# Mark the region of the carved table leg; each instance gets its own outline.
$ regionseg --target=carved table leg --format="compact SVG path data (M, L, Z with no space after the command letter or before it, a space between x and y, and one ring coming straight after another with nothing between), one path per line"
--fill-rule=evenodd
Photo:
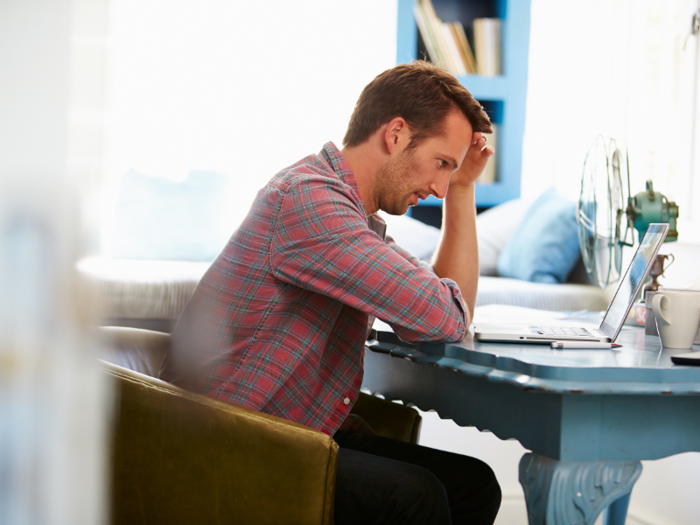
M624 525L625 523L627 513L630 499L630 494L622 497L615 501L607 508L603 512L603 519L602 521L603 525Z
M529 525L592 525L600 512L622 496L630 493L634 484L641 473L642 467L640 461L565 462L553 460L537 454L526 453L521 460L519 470L519 479L524 490L528 511Z

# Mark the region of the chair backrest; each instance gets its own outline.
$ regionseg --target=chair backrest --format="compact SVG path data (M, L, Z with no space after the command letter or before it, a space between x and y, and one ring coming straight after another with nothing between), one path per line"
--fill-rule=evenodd
M119 397L112 437L111 522L115 525L138 523L168 523L174 525L188 525L192 523L235 523L255 525L290 523L325 525L332 523L336 464L338 447L331 437L294 423L204 396L190 393L160 380L104 361L101 368L114 380Z
M363 393L360 393L351 413L359 416L367 422L377 435L404 442L418 444L422 423L422 417L416 409L401 404L393 403L384 399Z
M134 328L118 327L101 327L100 330L108 347L108 353L105 357L105 361L153 378L158 378L161 366L171 344L171 338L169 334ZM367 422L379 436L386 437L410 443L418 443L420 434L422 419L420 415L415 409L389 402L376 397L360 394L351 412L359 416Z

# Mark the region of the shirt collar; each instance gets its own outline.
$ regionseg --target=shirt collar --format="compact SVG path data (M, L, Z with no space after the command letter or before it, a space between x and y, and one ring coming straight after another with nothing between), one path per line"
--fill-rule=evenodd
M319 155L327 162L342 181L353 189L357 195L361 206L363 215L366 213L362 199L353 173L347 161L341 152L333 142L327 142L323 147Z
M351 169L347 161L340 151L333 142L328 142L322 148L320 155L331 167L343 182L351 187L357 195L362 214L366 216L366 211L355 179ZM379 235L384 240L386 231L386 223L378 214L374 214L367 217L369 228Z
M387 226L385 221L380 217L378 213L374 213L368 217L368 227L373 231L379 235L384 241L386 237L386 230Z

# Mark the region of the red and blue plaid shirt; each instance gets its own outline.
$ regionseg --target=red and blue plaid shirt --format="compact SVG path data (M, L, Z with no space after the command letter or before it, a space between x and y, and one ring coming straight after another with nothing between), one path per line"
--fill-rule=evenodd
M364 346L370 318L375 316L391 325L400 338L409 341L461 341L468 324L460 291L454 281L438 278L428 267L384 237L385 223L375 214L368 218L351 169L335 144L327 143L319 155L311 155L274 176L258 194L249 213L200 282L173 331L173 348L164 365L162 377L182 387L300 423L332 435L348 414L362 384Z

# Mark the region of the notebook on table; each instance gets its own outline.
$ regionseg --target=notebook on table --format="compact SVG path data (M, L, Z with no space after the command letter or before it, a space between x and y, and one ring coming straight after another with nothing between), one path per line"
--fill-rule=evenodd
M650 225L639 245L632 260L625 273L599 327L595 328L576 326L565 327L534 324L508 324L506 320L501 324L488 324L474 323L475 339L481 342L500 342L548 344L554 341L575 341L614 342L616 339L667 234L669 228L668 224L659 224L655 223Z

